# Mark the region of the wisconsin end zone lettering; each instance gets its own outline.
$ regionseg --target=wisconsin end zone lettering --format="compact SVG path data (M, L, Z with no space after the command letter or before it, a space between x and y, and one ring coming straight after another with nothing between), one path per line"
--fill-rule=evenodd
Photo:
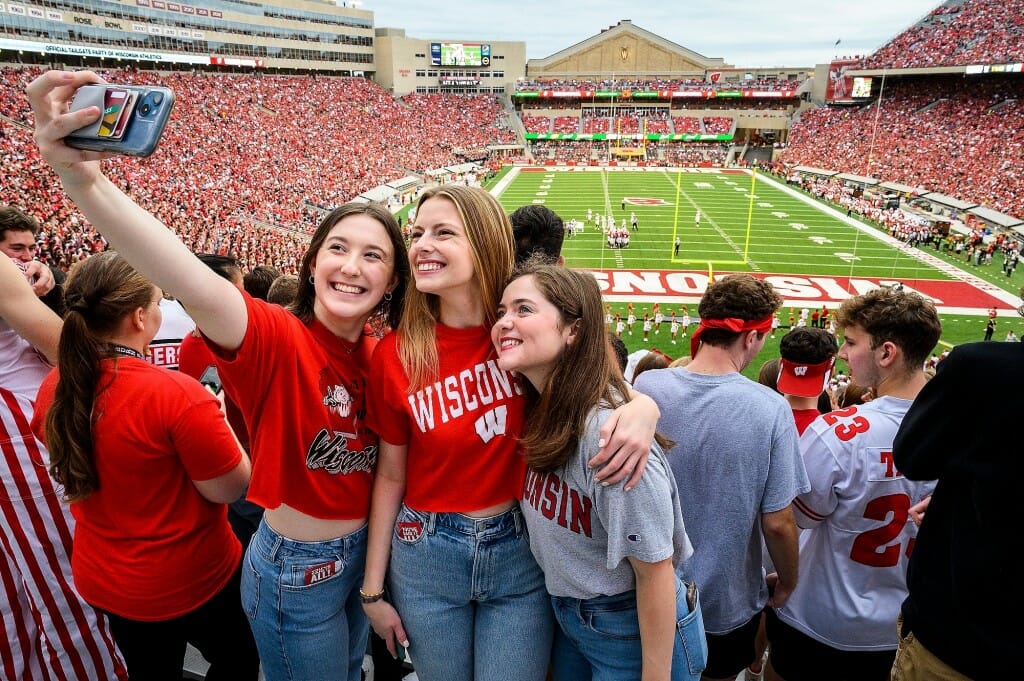
M1014 309L998 294L963 280L925 279L901 280L879 277L813 276L751 272L752 275L770 283L785 300L787 306L805 303L831 304L836 305L851 296L856 296L881 287L890 287L900 284L905 291L918 293L933 302L942 311L972 313L986 310L992 307L1009 311ZM711 280L707 271L693 270L589 270L597 280L603 296L610 302L645 301L659 301L663 303L697 303ZM726 270L713 272L716 279L732 273Z
M165 368L174 369L178 369L180 348L181 340L176 341L163 344L151 345L149 348L149 361L154 365Z

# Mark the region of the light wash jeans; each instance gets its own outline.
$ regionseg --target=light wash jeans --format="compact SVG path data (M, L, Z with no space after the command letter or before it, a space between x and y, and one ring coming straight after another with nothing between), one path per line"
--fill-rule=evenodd
M366 652L369 623L362 610L358 591L363 579L366 555L367 527L340 538L319 542L302 542L289 539L275 532L263 518L252 539L244 559L241 584L242 602L252 628L267 681L360 681L362 660Z
M555 678L559 681L640 681L642 674L642 651L636 597L636 592L632 590L625 593L583 600L563 597L550 597L557 622L552 665ZM707 660L707 645L698 595L695 608L691 612L687 605L683 583L677 579L676 586L677 620L675 644L673 649L671 681L699 681Z
M548 667L554 624L542 573L530 551L526 526L518 506L498 516L480 519L454 513L424 513L403 506L397 518L392 543L389 584L392 601L401 616L409 641L409 650L419 681L544 681Z

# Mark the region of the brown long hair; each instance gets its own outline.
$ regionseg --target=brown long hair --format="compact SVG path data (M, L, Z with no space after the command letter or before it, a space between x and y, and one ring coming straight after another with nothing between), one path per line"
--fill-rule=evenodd
M629 387L621 375L609 344L603 318L603 302L597 281L592 275L555 265L537 265L529 262L512 275L510 282L524 276L531 276L544 298L560 311L562 326L575 325L574 341L566 346L542 393L525 380L526 420L522 440L528 467L541 472L552 471L562 466L575 452L592 408L597 405L614 408L629 401ZM674 443L658 436L660 444L667 449Z
M46 442L50 455L50 475L65 488L65 499L78 502L99 488L93 452L93 411L96 398L106 386L100 386L101 360L111 356L110 345L104 338L113 333L123 318L138 308L149 306L154 294L154 286L115 251L107 251L82 260L72 268L65 285L66 314L59 342L59 376L53 402L44 421Z
M307 324L314 318L315 286L310 280L312 264L332 228L345 218L354 215L365 215L380 222L386 231L393 250L393 263L397 284L389 296L385 296L372 312L368 322L378 335L398 327L403 308L402 304L411 275L404 238L396 219L387 209L375 202L350 202L335 208L320 222L302 259L298 275L298 289L293 303L288 306L289 310Z
M515 248L511 224L503 208L493 196L483 189L461 185L441 185L425 191L417 205L417 212L426 201L436 197L443 197L453 202L464 225L470 246L474 272L479 284L480 299L485 313L485 324L493 324L503 288L513 268ZM399 358L411 382L409 388L411 393L428 383L438 370L438 360L435 333L435 327L440 318L440 297L435 294L422 293L413 285L405 296L405 307L400 324Z

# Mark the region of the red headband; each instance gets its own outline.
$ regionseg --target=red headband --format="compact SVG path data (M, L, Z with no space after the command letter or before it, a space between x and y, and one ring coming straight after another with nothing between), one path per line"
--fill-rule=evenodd
M746 320L737 318L707 319L702 318L698 327L691 336L691 358L695 356L700 344L700 338L705 329L723 329L738 333L756 331L761 334L769 333L775 315L770 315L760 320Z

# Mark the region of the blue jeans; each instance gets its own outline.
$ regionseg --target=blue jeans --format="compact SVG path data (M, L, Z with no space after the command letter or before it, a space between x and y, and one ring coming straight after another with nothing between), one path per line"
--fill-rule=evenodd
M625 593L583 600L563 597L550 597L559 627L556 631L552 664L554 676L558 681L617 681L640 680L642 673L642 653L636 596L636 592L632 590ZM685 588L678 579L676 586L677 617L676 636L673 652L671 680L676 681L698 681L706 664L707 650L699 597L692 612L687 605Z
M479 519L455 513L424 513L403 506L395 523L388 588L408 635L410 657L420 681L544 681L549 660L554 625L542 573L530 551L526 526L518 506L495 517Z
M367 649L369 623L362 610L358 591L364 575L367 535L367 527L340 538L319 542L294 541L278 534L263 519L252 538L244 560L241 586L242 602L254 634L267 681L360 681L362 660Z

